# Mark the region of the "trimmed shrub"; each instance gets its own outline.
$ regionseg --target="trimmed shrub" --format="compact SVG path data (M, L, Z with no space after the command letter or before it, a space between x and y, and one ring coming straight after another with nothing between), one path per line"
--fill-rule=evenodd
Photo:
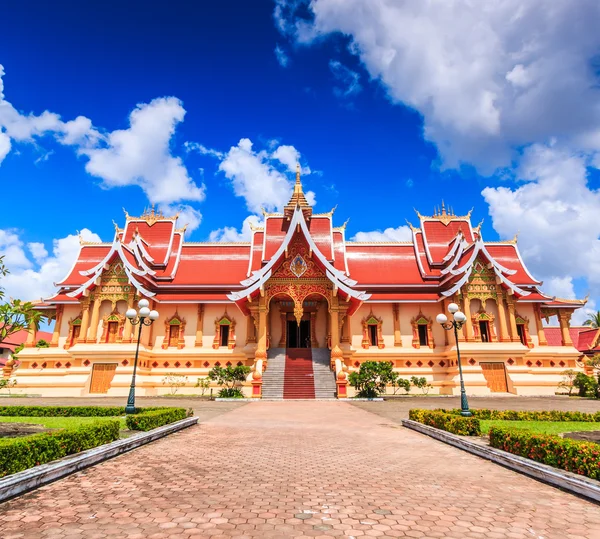
M592 422L600 422L600 412L591 413L587 413L575 411L559 411L555 410L543 411L525 411L505 410L471 409L473 416L481 420L502 420L525 421L569 421ZM456 415L460 415L460 409L437 409L439 411Z
M413 409L409 411L409 419L414 421L459 435L468 436L481 436L480 421L474 417L464 417L453 413L449 413L439 410L431 410Z
M525 431L519 431L505 428L493 427L489 430L490 446L542 463L594 479L600 480L600 446L594 443L567 439L558 436L537 434Z
M76 406L0 406L0 416L42 417L108 417L121 416L125 414L125 407ZM148 409L137 409L143 411Z
M133 430L148 431L158 427L178 421L185 418L189 415L184 408L161 408L126 416L126 424L129 429Z
M54 432L38 434L19 438L8 438L0 439L0 477L19 472L38 465L47 463L60 458L99 446L119 439L120 421L107 419L98 421L91 424L73 428L64 429Z

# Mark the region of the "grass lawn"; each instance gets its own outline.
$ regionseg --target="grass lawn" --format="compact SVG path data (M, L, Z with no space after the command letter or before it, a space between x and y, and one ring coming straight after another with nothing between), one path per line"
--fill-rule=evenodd
M566 432L585 431L600 431L600 422L539 421L522 421L500 420L480 420L482 434L488 435L490 427L495 426L499 427L512 428L522 430L528 430L543 434L557 434Z
M55 429L81 426L105 419L119 419L121 426L121 430L126 429L125 418L107 417L31 417L9 416L0 416L0 422L11 423L27 423L43 425L48 428Z

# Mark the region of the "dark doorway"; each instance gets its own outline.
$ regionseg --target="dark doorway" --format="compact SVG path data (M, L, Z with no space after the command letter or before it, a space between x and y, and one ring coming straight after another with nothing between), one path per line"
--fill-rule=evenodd
M484 342L490 342L490 335L489 322L487 321L480 321L479 323L480 329L481 341Z
M368 326L370 342L370 346L376 346L378 345L377 332L377 326L375 325L370 325Z
M228 345L229 335L229 326L221 323L220 328L220 346L225 347L229 346Z
M311 348L310 325L310 320L302 320L299 326L295 320L287 320L287 339L286 346L289 348Z

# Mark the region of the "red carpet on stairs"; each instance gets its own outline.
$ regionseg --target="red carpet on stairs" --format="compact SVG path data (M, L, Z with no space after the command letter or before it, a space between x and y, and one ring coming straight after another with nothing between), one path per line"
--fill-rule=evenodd
M286 348L286 354L283 395L283 399L315 399L313 366L312 365L312 352L310 348Z

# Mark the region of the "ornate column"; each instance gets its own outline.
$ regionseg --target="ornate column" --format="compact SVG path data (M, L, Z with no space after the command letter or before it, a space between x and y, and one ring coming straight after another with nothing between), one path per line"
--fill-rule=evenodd
M86 340L86 342L91 343L96 343L97 339L97 334L99 319L99 312L101 304L101 300L95 296L94 302L93 300L92 314L90 326L89 336ZM131 324L127 318L126 324L129 323L131 327ZM124 331L124 337L126 335Z
M573 346L573 342L571 338L569 329L570 327L570 319L572 313L561 309L558 314L558 317L561 331L562 341L562 346Z
M402 345L401 329L399 316L400 306L398 303L393 303L393 317L394 339L394 347L401 347Z
M154 329L157 324L157 321L149 326L147 346L148 349L152 349L154 344ZM155 300L151 300L150 302L150 306L151 310L155 309L156 304Z
M286 346L287 332L287 312L283 311L280 310L281 326L281 335L279 343L279 347L281 348L285 348ZM311 321L312 323L312 319L311 317ZM312 330L312 326L311 324L311 328Z
M259 301L258 314L258 330L257 349L255 353L255 359L257 360L262 359L263 361L267 359L267 311L265 298L261 297Z
M310 312L311 335L311 347L316 348L318 347L318 341L316 335L316 322L317 312L315 311Z
M64 309L63 305L57 305L56 312L55 321L55 325L50 345L52 347L57 347L59 342L61 325L62 325L62 321Z
M204 310L204 304L200 303L197 309L197 323L195 343L195 347L202 347L203 343L203 332Z
M506 311L503 299L503 291L501 286L497 284L497 299L496 301L498 309L498 313L500 330L500 342L510 342L510 337L508 333L507 323L506 316Z
M256 323L255 314L257 314L253 312L246 317L247 323L247 335L246 344L252 343L256 343Z
M343 360L343 353L339 346L339 309L337 296L332 299L332 304L330 310L330 320L331 342L331 365L334 369L336 359Z
M507 296L506 300L508 308L509 319L511 338L512 342L520 342L520 339L518 333L516 322L515 307L514 300L511 296Z
M464 304L463 311L466 317L465 329L466 335L466 342L472 342L475 340L472 322L472 318L470 304L470 298L466 293L463 297L463 302Z
M325 313L326 315L326 338L325 347L331 350L331 336L330 325L331 327L330 320L329 311Z
M25 343L25 347L34 347L36 342L36 337L37 331L35 325L33 325L28 327L27 332L28 330L28 335Z
M124 324L123 332L122 343L129 343L133 341L132 337L133 327L130 320L127 317ZM134 294L130 294L128 298L128 304L127 309L133 308L134 304Z
M81 343L85 343L86 341L89 324L89 320L90 316L89 311L90 303L89 305L89 300L86 299L82 304L82 319L80 333L79 337L77 342Z
M539 304L534 306L534 311L537 331L539 344L541 346L547 346L547 340L545 336L545 333L542 321L541 313L541 309Z

